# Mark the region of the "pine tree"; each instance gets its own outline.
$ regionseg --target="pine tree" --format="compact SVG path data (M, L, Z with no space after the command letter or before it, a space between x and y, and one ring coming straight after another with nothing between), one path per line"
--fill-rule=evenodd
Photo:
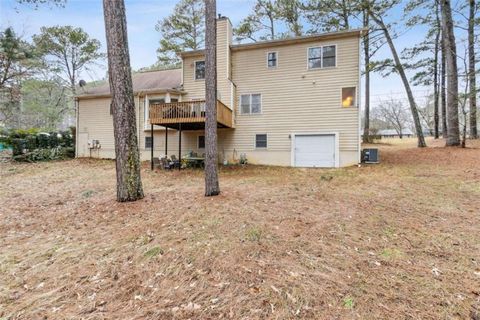
M297 37L303 35L303 29L301 20L302 14L302 5L301 1L297 0L276 0L278 8L278 15L279 19L284 21L287 26L289 31L289 35Z
M218 177L217 135L217 115L216 111L217 99L217 81L216 58L216 0L205 0L206 8L206 39L205 72L206 113L205 128L205 145L206 149L205 166L205 196L214 196L220 193Z
M160 47L157 50L158 60L157 65L161 67L178 67L180 63L177 53L182 51L193 50L197 50L203 48L205 37L205 23L204 25L205 11L204 0L182 0L175 6L173 14L159 21L156 26L156 30L161 33Z
M88 66L104 56L100 51L101 44L99 40L93 39L81 28L77 28L70 26L55 26L51 27L41 27L41 33L32 37L37 48L45 57L47 61L52 68L57 68L63 72L73 94L75 94L79 73L83 70L88 70Z
M477 93L476 84L475 54L475 17L477 10L475 0L469 0L469 7L468 30L468 54L469 68L468 72L469 82L469 97L470 119L470 136L473 140L478 138L477 118L477 102L476 97Z
M406 27L415 27L420 25L424 25L428 27L425 39L411 47L403 50L403 61L411 61L405 64L405 68L416 72L411 80L413 85L433 86L434 118L434 134L435 138L439 138L439 101L440 79L439 75L440 71L439 66L439 57L441 46L441 40L440 5L438 0L423 1L411 0L406 6L404 10L406 15L411 15L406 23Z
M136 133L136 119L128 44L126 18L124 0L103 0L104 13L108 59L108 69L111 97L111 109L113 116L116 162L117 192L117 201L123 202L128 201L135 201L144 197L140 173L140 162L138 145Z
M277 37L276 30L276 24L278 21L278 7L276 1L272 0L257 0L254 6L251 14L241 21L234 31L237 41L241 41L247 39L254 41L261 40L273 40Z
M442 22L442 29L444 33L446 61L447 91L446 93L447 113L447 135L446 146L460 146L459 116L458 99L458 74L457 61L456 46L452 14L451 8L449 0L441 0Z
M399 74L405 89L409 103L410 108L417 137L417 147L426 147L426 143L424 137L417 106L413 95L409 81L406 75L404 63L402 61L395 46L391 32L391 27L384 22L384 17L387 16L389 10L398 5L398 0L379 0L377 1L366 1L364 4L369 15L383 33L386 41L390 49L393 59L387 59L377 64L377 68L382 69L390 68L390 72L394 72Z

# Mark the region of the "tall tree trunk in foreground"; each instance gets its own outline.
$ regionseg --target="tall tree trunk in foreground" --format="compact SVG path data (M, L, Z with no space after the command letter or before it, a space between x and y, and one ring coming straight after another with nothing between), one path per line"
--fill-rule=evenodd
M218 178L217 136L217 113L216 109L217 99L217 81L216 58L216 0L205 0L205 5L206 13L205 17L206 21L206 35L205 42L206 46L205 67L205 83L206 105L205 136L206 151L205 166L205 196L214 196L220 193Z
M469 0L469 9L468 32L468 44L469 66L469 81L470 89L469 87L470 94L469 98L470 118L470 136L473 140L478 138L477 123L477 116L476 93L476 84L475 61L475 45L474 41L475 15L475 0Z
M434 87L434 138L437 139L439 138L439 82L438 58L440 47L440 42L441 28L439 14L439 5L438 1L435 1L436 28L437 28L435 37L434 54L434 66L433 70L434 74L434 79L433 83Z
M111 109L113 116L114 133L115 141L117 186L117 202L134 201L144 197L140 174L140 163L138 145L136 133L136 118L128 46L125 7L123 0L103 0L105 25L107 45L109 79L111 95Z
M448 146L456 146L460 145L459 119L458 100L458 74L457 63L456 46L453 25L452 13L449 0L441 0L442 18L442 27L444 31L447 78L447 114L448 112L447 121L448 124L447 129L447 135L448 133L446 144Z
M444 33L442 29L441 40L441 75L440 73L441 79L440 87L441 105L442 127L442 137L446 140L448 136L447 123L446 98L446 57L445 46Z
M365 104L364 125L363 142L366 143L370 142L370 82L370 73L369 66L370 62L369 35L367 30L363 38L364 52L365 76ZM369 16L365 9L363 15L363 27L368 27L369 23Z
M422 128L417 108L415 100L403 66L401 62L387 26L383 22L382 18L373 13L369 7L369 14L372 18L382 30L389 46L395 63L395 67L401 78L406 91L412 115L415 127L417 138L417 147L426 147L426 143L424 137Z

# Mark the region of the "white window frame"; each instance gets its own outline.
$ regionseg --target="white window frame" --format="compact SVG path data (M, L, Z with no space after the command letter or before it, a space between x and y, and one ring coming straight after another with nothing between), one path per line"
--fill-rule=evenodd
M336 68L338 65L338 48L337 44L330 44L326 45L308 47L307 50L307 61L306 66L307 64L307 70L314 70L329 69ZM323 48L326 47L331 47L331 46L335 47L335 64L334 66L324 67L323 64ZM309 63L309 53L310 49L317 49L315 48L320 48L320 54L321 52L320 58L321 66L319 67L310 68Z
M197 137L197 149L200 150L205 150L205 145L202 149L200 146L200 137L203 136L204 138L204 145L206 141L205 140L205 135L203 134L199 134Z
M196 76L196 66L197 62L204 62L205 64L205 59L201 60L195 60L194 63L194 77L193 77L195 81L205 81L205 77L203 78L197 79ZM206 69L206 64L205 67Z
M239 97L239 114L244 115L258 115L263 114L263 97L261 93L251 93L253 94L241 94ZM251 112L252 108L252 96L254 95L260 95L260 112L258 113L253 113ZM247 95L249 96L249 113L243 113L242 110L241 100L242 96L246 96Z
M266 61L267 69L276 69L278 66L278 58L279 56L278 51L268 51L266 57ZM272 54L270 53L275 53L275 60L276 62L275 66L269 66L269 54Z
M268 148L268 144L269 138L267 133L255 133L254 138L254 149L259 150L267 150ZM257 135L265 135L266 137L266 147L257 147Z

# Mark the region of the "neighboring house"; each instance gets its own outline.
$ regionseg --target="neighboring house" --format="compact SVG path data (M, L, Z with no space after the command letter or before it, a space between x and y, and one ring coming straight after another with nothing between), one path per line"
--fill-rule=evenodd
M359 109L360 73L359 63L361 30L354 30L246 44L232 45L232 25L226 17L217 20L217 57L218 95L217 112L219 161L237 162L244 155L250 163L258 164L309 167L336 167L357 164L360 159L360 114ZM182 69L139 73L133 75L133 80L140 151L142 160L150 160L152 144L154 157L190 152L204 153L205 91L205 73L204 50L181 52ZM92 89L87 89L77 97L77 157L89 157L114 158L113 124L110 112L110 96L108 84Z
M413 131L407 128L403 128L405 129L402 129L402 133L401 137L400 134L394 129L389 129L379 130L377 134L377 135L382 137L383 138L395 138L412 137L414 136Z

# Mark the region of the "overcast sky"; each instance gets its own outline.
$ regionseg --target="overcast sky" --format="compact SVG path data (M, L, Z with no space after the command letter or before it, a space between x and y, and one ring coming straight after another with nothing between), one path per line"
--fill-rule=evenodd
M18 4L15 0L0 0L0 27L13 26L17 33L22 34L27 40L34 34L39 32L41 26L70 25L83 28L90 36L99 40L102 44L102 50L106 52L102 4L102 0L68 0L64 8L52 7L45 4L36 9L30 6ZM126 0L127 18L130 54L132 67L136 69L149 66L156 62L156 49L161 35L154 29L157 21L170 14L177 1L171 0ZM377 74L373 74L371 88L372 104L376 104L383 99L393 98L403 100L405 96L403 86L398 75L392 75L386 79ZM229 17L234 26L251 11L254 0L217 0L217 12ZM421 40L425 33L425 28L416 28L409 30L400 30L403 35L396 40L399 51L407 46L412 46ZM96 68L94 72L81 75L85 80L89 81L103 78L107 72L105 68ZM415 87L414 92L419 99L418 103L421 104L428 92L429 88ZM391 57L387 46L378 53L378 58ZM401 16L401 9L393 12L390 19L394 19Z

